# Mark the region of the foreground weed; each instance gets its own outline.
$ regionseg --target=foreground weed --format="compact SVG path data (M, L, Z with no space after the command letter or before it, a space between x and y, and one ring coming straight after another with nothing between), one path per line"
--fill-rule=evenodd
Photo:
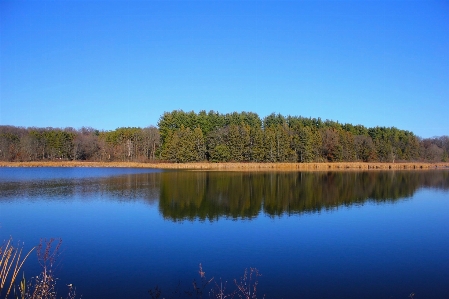
M37 247L33 247L22 260L20 259L22 252L22 248L16 248L11 245L12 239L9 239L0 249L0 292L9 285L9 286L4 298L8 297L13 289L13 298L18 299L58 299L56 288L56 278L54 274L54 269L57 258L60 253L60 248L62 243L62 239L41 239L40 243ZM38 276L32 277L30 281L26 281L24 274L18 286L14 286L17 276L25 261L34 249L36 249L38 260L42 270ZM76 299L76 289L69 283L66 299Z
M257 297L257 289L258 281L257 277L261 276L257 268L250 268L250 270L245 269L244 274L240 281L234 280L236 286L238 291L236 295L240 298L251 299L256 299ZM263 298L265 297L264 295Z
M244 274L240 279L241 280L234 279L234 289L229 289L226 281L223 282L221 278L219 282L214 280L214 277L208 279L203 269L201 264L199 264L199 280L194 279L192 283L193 289L182 291L180 289L181 284L179 283L177 287L170 297L163 297L172 299L177 298L183 298L187 297L200 299L207 298L221 299L232 298L257 299L257 293L258 277L261 276L256 268L250 268L250 270L245 269ZM162 297L162 292L160 288L157 286L153 289L149 290L149 294L152 299L158 299Z
M23 299L54 299L58 298L56 290L56 277L54 273L54 270L57 259L59 257L62 240L52 238L48 240L42 238L37 248L37 257L42 270L40 274L34 278L28 286L28 289L24 289L21 294ZM68 286L69 290L66 299L74 299L76 296L76 290L70 283Z
M15 247L11 245L12 241L11 237L7 242L0 247L0 296L3 290L8 286L5 296L6 299L13 288L14 283L17 278L17 276L25 261L31 253L35 248L34 247L26 254L22 260L21 259L23 248Z

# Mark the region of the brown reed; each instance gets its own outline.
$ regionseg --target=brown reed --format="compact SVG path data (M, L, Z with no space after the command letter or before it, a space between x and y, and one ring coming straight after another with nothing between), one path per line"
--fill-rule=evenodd
M257 293L258 277L262 276L256 268L245 269L243 275L239 280L235 279L233 280L235 288L228 291L226 280L224 283L220 278L219 284L213 277L208 279L201 263L199 265L199 282L195 278L192 283L193 289L186 290L182 291L179 283L176 289L172 292L171 297L167 297L166 295L163 296L161 290L158 286L149 290L149 294L152 299L168 298L180 298L180 296L200 299L207 298L224 299L237 297L247 299L257 299L258 297ZM261 297L265 299L265 295Z
M23 248L14 247L11 243L13 242L11 237L4 245L0 247L0 295L7 284L8 286L7 282L10 272L11 276L9 279L9 286L4 297L7 298L10 293L19 272L23 265L25 261L31 253L35 248L34 246L25 256L21 261L21 256Z
M359 162L305 163L231 163L233 162L221 163L204 162L194 163L152 163L130 162L98 162L76 161L46 161L24 162L10 162L0 161L0 167L106 167L139 168L170 169L188 170L229 171L334 171L357 170L420 170L444 169L449 168L449 162L432 163L418 162L388 163L372 162Z

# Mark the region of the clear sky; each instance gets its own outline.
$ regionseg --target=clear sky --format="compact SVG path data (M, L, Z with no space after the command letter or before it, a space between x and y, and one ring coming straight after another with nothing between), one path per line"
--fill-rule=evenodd
M272 113L328 119L344 123L361 124L368 127L391 126L410 131L421 137L449 135L449 1L360 1L106 1L15 1L0 0L0 124L28 127L75 127L89 126L101 130L111 130L125 126L145 127L156 124L163 112L178 109L186 111L214 110L222 113L248 111L263 117Z

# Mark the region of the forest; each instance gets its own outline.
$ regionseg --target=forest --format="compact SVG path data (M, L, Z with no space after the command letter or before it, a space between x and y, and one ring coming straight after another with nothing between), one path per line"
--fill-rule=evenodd
M181 110L163 113L158 122L157 127L151 126L143 128L133 127L123 127L110 131L98 130L90 127L74 128L53 128L19 127L4 125L0 126L0 161L41 161L64 160L99 161L171 162L175 163L198 162L379 162L448 162L449 136L444 136L429 138L420 138L412 132L392 127L378 127L368 128L362 125L342 124L338 122L298 116L285 116L274 113L263 118L252 112L236 112L224 114L215 111L185 112Z

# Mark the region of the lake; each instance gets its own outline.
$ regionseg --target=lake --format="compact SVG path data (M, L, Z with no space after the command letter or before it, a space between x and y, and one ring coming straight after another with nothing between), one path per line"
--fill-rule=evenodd
M449 298L449 170L416 171L326 172L199 172L122 168L0 168L0 238L2 242L11 236L28 250L43 238L61 238L63 242L55 269L61 298L68 283L75 285L82 298L151 298L147 291L158 285L168 299L173 291L191 288L193 279L199 280L198 270L200 262L207 277L227 285L228 290L234 289L234 278L240 281L245 269L257 268L260 274L257 287L258 298L312 298L408 298L412 292L416 298ZM28 277L40 273L36 255L32 254L23 268Z

